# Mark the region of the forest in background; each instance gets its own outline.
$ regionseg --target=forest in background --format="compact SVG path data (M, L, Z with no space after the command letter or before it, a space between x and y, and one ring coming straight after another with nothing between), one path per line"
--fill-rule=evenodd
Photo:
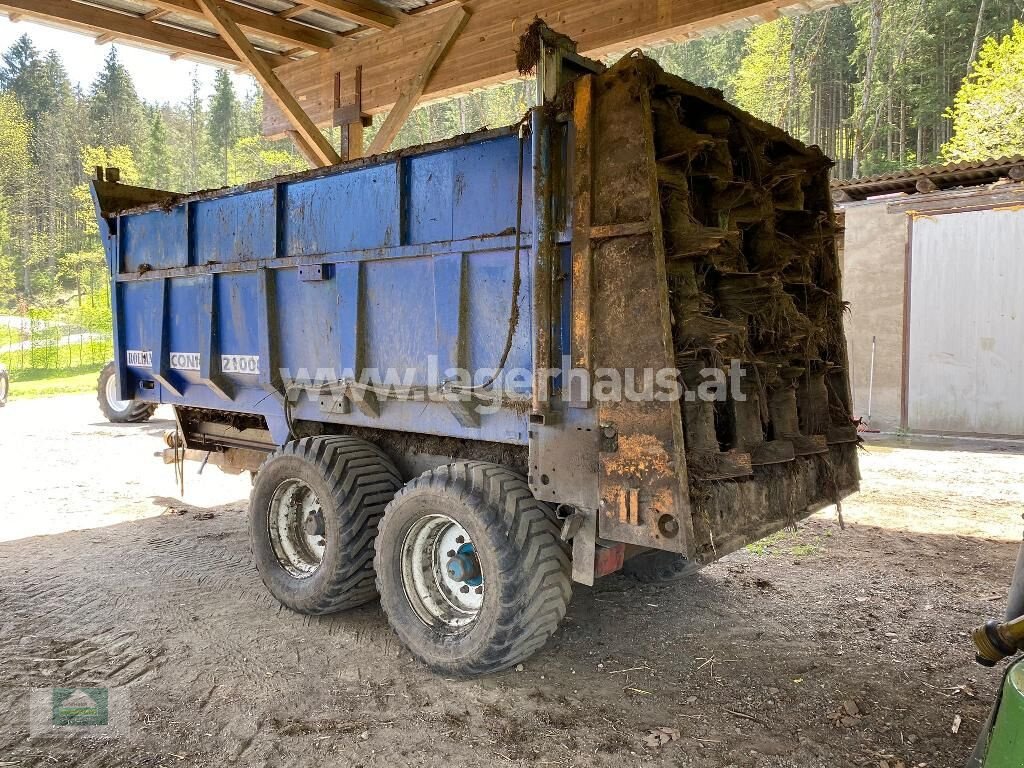
M742 107L822 149L836 160L834 178L848 178L948 160L973 159L1024 152L1024 28L1020 24L1023 0L862 0L812 14L778 20L752 28L646 51L671 71L719 91ZM182 192L238 184L307 167L290 143L264 140L259 133L263 101L256 85L239 94L226 72L218 73L211 96L203 98L196 78L189 99L177 104L143 102L113 46L102 70L88 87L75 86L58 51L39 51L25 35L3 54L0 63L0 314L38 315L84 307L105 308L105 270L87 183L94 165L118 166L125 182ZM395 142L402 147L516 121L533 101L532 83L520 81L425 106L415 111ZM0 327L0 361L5 345Z

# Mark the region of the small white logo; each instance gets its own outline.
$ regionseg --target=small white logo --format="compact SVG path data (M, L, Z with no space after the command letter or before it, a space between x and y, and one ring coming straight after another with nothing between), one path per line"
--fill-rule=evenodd
M169 364L172 369L187 371L200 371L200 365L201 357L200 353L192 353L172 352L169 357Z
M259 356L251 355L222 355L221 360L221 368L222 372L227 373L253 375L259 375Z
M152 350L143 351L139 350L127 350L126 355L127 365L130 367L141 367L152 368Z

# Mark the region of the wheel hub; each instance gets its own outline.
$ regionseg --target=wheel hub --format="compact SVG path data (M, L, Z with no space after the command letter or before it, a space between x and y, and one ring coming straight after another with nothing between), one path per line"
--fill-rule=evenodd
M268 521L271 544L276 558L281 566L291 575L300 578L308 577L317 571L323 561L327 548L325 519L319 499L313 489L302 480L292 479L280 484L274 494L270 507Z
M479 560L476 555L475 550L472 544L467 543L462 545L456 553L448 562L446 568L449 578L455 581L464 582L471 587L480 586L482 582L482 575Z
M307 513L303 526L304 533L308 536L313 537L321 537L325 535L325 530L322 509L318 508Z
M484 601L485 577L476 549L464 527L445 514L432 514L418 520L407 533L402 548L403 585L411 605L421 620L428 625L454 630L470 626L476 619Z

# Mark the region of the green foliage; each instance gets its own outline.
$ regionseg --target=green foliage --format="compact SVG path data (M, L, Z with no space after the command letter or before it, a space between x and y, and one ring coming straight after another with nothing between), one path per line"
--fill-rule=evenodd
M1014 21L1012 33L999 40L990 37L984 42L969 74L965 79L947 113L953 124L953 137L942 147L942 157L948 161L972 161L1024 153L1024 24Z
M285 142L270 142L258 136L248 136L237 141L228 152L228 171L226 182L231 185L238 185L261 179L305 170L308 166L305 160L297 156Z
M776 124L805 141L817 145L836 161L834 177L845 178L933 163L952 154L940 152L954 132L949 109L957 86L986 37L1006 35L1022 12L1018 0L865 0L790 19L786 17L750 30L728 32L717 37L658 48L649 53L668 69L701 85L714 87L758 116ZM1011 88L1007 90L1005 119L999 118L999 128L1021 125ZM1004 47L996 56L1013 55ZM997 151L1007 143L994 142Z
M229 171L229 153L238 137L239 106L231 79L225 70L218 70L215 81L214 91L210 104L208 128L209 147L218 168L221 184L227 184Z
M2 297L13 297L17 284L16 270L18 253L24 242L27 221L24 200L24 187L30 163L29 147L30 137L30 127L22 108L13 93L0 93L0 307L3 307Z
M96 145L117 146L137 146L141 113L141 105L130 74L120 61L117 46L112 46L99 73L90 90L89 115L92 132L92 143Z
M803 133L799 117L802 107L810 100L810 89L806 64L797 45L797 37L804 18L800 17L795 21L786 17L756 27L747 35L743 58L731 84L737 104L761 119L784 128L795 134ZM780 52L787 52L787 56L780 56Z
M0 69L0 88L17 99L30 122L34 123L44 111L46 104L45 87L46 75L38 52L29 36L25 33L3 54Z
M166 184L171 177L171 160L168 144L169 138L164 119L159 109L153 109L149 121L149 128L141 161L140 175L142 184L151 188L161 188L161 184Z

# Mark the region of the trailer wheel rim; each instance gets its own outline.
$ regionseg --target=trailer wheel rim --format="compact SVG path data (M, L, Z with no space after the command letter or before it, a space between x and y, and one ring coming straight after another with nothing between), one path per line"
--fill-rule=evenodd
M0 403L5 402L8 392L8 380L5 374L0 373Z
M318 495L307 483L298 479L289 479L278 486L271 501L268 519L270 540L275 557L283 569L295 578L307 578L316 572L322 563L327 549L327 539L323 511Z
M131 407L132 401L118 399L117 392L116 380L114 376L110 376L107 380L105 387L105 394L108 405L114 412L122 413L126 411Z
M401 559L403 586L408 600L419 618L429 626L452 630L462 629L472 624L479 614L484 598L485 576L481 571L475 548L465 528L447 515L431 514L420 519L413 525L404 538L401 551Z

